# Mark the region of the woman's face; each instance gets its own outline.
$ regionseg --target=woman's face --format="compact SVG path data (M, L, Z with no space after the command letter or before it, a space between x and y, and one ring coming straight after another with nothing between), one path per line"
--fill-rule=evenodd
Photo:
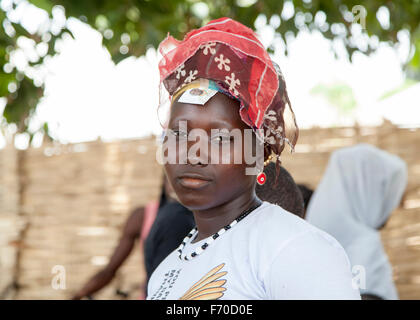
M191 210L203 210L215 207L228 202L245 193L253 197L255 186L255 175L245 175L245 169L249 166L244 159L244 130L249 128L241 119L239 113L239 103L221 93L217 93L204 105L189 104L174 102L172 106L167 130L168 142L170 134L177 147L184 144L187 148L176 148L175 155L165 155L173 159L176 158L176 164L165 163L165 168L168 179L182 204ZM186 136L194 129L202 129L208 138L188 141ZM241 143L234 143L234 139L226 133L212 131L212 129L226 129L230 132L234 129L242 135ZM210 155L212 146L219 147L219 164L215 163ZM228 152L223 152L228 161L222 161L222 155L223 145L229 145ZM187 132L185 132L185 125L180 124L180 121L186 121ZM197 152L191 152L193 148L197 151L197 146L201 146ZM186 163L179 163L182 158L186 159ZM252 141L255 141L255 135L252 135ZM240 156L240 161L235 160Z

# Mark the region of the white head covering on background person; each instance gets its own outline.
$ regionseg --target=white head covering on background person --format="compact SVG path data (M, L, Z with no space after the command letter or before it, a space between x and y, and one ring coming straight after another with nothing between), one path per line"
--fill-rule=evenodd
M399 205L407 183L407 171L406 164L398 157L366 144L360 144L355 146L341 149L332 153L326 171L309 204L306 220L310 223L329 233L339 241L346 251L352 266L363 266L365 270L365 288L360 288L361 294L372 294L384 299L399 299L392 277L392 269L383 247L378 229L387 221L392 211Z

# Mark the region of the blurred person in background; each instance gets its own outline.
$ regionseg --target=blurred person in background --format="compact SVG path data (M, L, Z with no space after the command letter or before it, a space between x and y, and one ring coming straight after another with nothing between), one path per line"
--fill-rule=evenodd
M339 241L346 251L353 267L360 266L364 268L361 280L360 289L363 299L399 299L392 277L392 269L382 244L379 231L387 222L393 210L397 208L400 203L407 184L407 168L403 160L377 148L366 144L360 144L355 146L344 148L332 153L325 173L310 202L306 218L308 222L329 233Z
M140 207L133 210L126 222L119 243L115 249L108 264L88 281L85 286L74 295L72 299L77 300L86 297L91 298L91 295L95 293L110 283L113 279L117 271L126 260L132 251L137 240L144 244L145 258L145 262L147 274L156 267L156 260L161 260L174 249L182 240L188 232L194 225L194 221L191 212L176 201L176 196L168 183L165 176L163 183L159 202L155 201L150 202L146 207ZM168 216L168 212L173 213L172 218L176 218L176 222L171 224L171 230L160 237L156 233L156 225L160 226L161 219ZM143 291L141 298L144 298L145 287Z
M85 297L91 299L93 294L100 290L111 282L114 278L118 270L128 257L132 251L139 237L140 241L144 241L146 235L151 226L152 221L156 215L156 211L158 206L158 202L154 201L143 207L135 208L130 214L125 223L120 240L113 253L107 265L93 276L87 282L72 298L74 300L78 300Z

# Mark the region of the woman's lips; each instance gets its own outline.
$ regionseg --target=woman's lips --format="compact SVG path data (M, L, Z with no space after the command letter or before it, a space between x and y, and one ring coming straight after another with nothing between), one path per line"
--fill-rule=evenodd
M201 179L202 178L183 177L179 177L178 180L179 184L185 188L192 189L199 189L204 187L210 184L211 182L212 181Z

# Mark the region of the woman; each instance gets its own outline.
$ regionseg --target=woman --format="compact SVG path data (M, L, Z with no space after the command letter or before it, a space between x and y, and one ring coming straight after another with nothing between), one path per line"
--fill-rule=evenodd
M169 37L160 44L160 51L163 56L159 66L162 81L170 96L171 103L166 136L167 148L163 148L167 160L165 167L168 179L182 204L193 212L196 226L183 241L178 249L171 253L152 274L148 287L148 299L360 299L358 291L352 288L350 266L344 250L333 238L278 206L262 201L255 195L256 175L248 161L243 161L250 149L256 154L263 146L265 165L274 158L279 169L279 157L286 141L293 147L297 139L297 128L287 95L283 77L270 58L252 30L228 18L221 18L191 32L181 42ZM198 143L192 144L192 132L201 132ZM266 176L258 174L258 183L264 183ZM241 133L234 138L228 133ZM220 157L228 161L219 163Z
M385 224L394 209L399 205L407 183L407 171L405 163L398 157L366 144L360 144L355 146L341 149L332 154L325 173L310 202L307 215L307 221L334 236L345 249L351 262L358 274L360 290L363 299L397 299L398 295L392 279L392 270L382 244L379 231Z

